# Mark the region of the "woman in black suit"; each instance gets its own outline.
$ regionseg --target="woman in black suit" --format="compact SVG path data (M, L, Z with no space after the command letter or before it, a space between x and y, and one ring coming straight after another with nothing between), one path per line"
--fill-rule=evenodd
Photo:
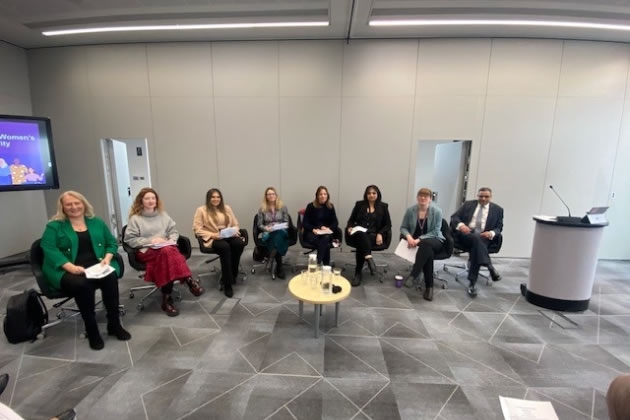
M382 197L379 188L375 185L370 185L365 189L363 200L357 201L353 209L347 224L346 242L351 246L356 248L356 265L354 277L352 284L354 287L360 285L362 278L362 267L366 261L372 275L375 271L375 265L372 258L371 250L374 245L379 246L383 244L385 235L391 231L391 221L387 204L381 201ZM367 229L367 232L357 231L351 235L352 228L359 226Z
M303 221L304 237L306 241L315 245L317 249L317 262L326 265L330 265L330 246L335 231L338 227L338 221L334 207L330 199L328 191L325 186L319 186L316 191L315 200L307 205L305 212Z

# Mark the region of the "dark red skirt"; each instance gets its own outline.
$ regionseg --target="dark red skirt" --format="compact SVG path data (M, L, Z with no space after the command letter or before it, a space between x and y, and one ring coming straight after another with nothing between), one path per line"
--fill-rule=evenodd
M173 281L179 279L185 279L192 276L191 272L186 263L185 259L176 246L167 246L167 247L156 249L149 249L145 252L136 251L136 256L139 261L146 264L145 281L155 283L156 286L160 287L164 286Z

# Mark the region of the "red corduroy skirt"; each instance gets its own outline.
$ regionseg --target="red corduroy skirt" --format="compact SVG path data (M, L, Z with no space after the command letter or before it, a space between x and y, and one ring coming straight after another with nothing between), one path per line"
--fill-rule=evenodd
M192 276L191 272L186 263L185 259L176 246L167 246L167 247L156 249L149 249L145 252L136 251L136 256L139 261L146 264L145 281L155 283L156 286L160 287L164 286L173 281L179 279L185 279Z

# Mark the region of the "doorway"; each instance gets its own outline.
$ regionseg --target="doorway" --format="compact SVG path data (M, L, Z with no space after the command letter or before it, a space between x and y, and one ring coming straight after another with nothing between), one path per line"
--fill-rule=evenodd
M417 144L415 182L414 195L421 187L429 187L433 192L433 202L442 209L444 218L448 219L464 201L466 196L469 166L472 141L468 140L418 140Z
M118 240L122 240L122 227L127 224L128 216L133 200L142 188L151 186L148 150L148 143L146 139L101 139L101 150L103 159L104 175L107 199L107 218L111 231Z

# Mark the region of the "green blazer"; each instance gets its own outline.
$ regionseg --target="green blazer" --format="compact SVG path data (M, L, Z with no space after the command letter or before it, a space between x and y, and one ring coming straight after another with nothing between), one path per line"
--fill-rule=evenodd
M78 250L78 237L69 220L64 221L51 221L47 224L40 243L44 256L42 271L49 285L53 288L59 290L61 277L67 272L61 267L66 263L76 261ZM93 249L96 256L99 260L103 259L107 253L117 254L118 246L116 240L103 220L98 217L84 219L90 235ZM120 268L114 257L110 263L120 276Z
M433 238L438 238L442 243L445 239L441 232L442 222L442 210L438 207L431 204L428 209L427 216L427 233L421 236L420 239ZM409 234L413 235L416 228L418 209L417 203L416 205L409 207L406 211L403 217L402 223L400 228L401 234L405 237Z

